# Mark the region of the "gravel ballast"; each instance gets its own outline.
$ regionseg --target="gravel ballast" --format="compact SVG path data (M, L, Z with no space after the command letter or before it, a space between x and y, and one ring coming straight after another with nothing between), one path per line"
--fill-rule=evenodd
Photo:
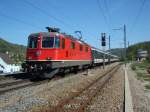
M122 66L113 76L106 85L105 84L103 89L102 87L102 89L96 96L92 101L90 105L87 107L86 112L123 112L123 108L124 94L124 74Z
M12 112L32 111L41 110L45 108L50 106L54 106L62 99L66 98L73 92L78 91L82 89L87 85L92 82L100 76L106 71L117 64L118 63L114 63L112 64L107 66L105 70L104 70L101 68L100 68L89 70L89 74L87 75L83 75L86 71L83 73L79 73L76 75L70 75L66 77L62 78L58 80L51 80L47 83L39 84L41 85L27 87L9 92L2 95L0 95L0 111L5 112Z

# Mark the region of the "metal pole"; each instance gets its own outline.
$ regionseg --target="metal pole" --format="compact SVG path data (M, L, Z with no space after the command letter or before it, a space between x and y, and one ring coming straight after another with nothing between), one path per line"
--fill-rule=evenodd
M130 45L129 41L128 40L128 49Z
M124 25L124 57L125 67L126 65L126 25Z
M109 37L109 53L111 53L110 48L110 34ZM110 63L110 54L109 56L109 65Z
M103 46L103 52L104 50L103 59L103 69L105 69L105 46Z

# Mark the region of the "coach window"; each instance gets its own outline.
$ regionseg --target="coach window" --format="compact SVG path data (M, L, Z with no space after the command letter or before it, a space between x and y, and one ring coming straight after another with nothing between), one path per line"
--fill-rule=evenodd
M74 49L75 49L75 43L73 42L71 42L71 48Z
M43 37L42 42L42 47L45 48L53 48L54 46L54 37Z
M59 37L55 37L55 48L60 48L60 38Z
M65 40L66 39L62 38L62 48L65 49Z
M84 50L83 49L83 47L80 43L80 51Z

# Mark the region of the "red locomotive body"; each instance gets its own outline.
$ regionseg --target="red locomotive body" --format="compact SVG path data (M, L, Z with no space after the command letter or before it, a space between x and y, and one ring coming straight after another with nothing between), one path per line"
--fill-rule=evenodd
M63 71L66 69L73 69L81 67L81 68L84 67L90 66L92 63L91 47L87 44L86 43L75 38L74 37L63 34L56 32L43 32L39 33L31 34L28 39L28 45L26 59L26 63L23 65L24 71L34 73L38 73L44 76L45 77L51 77L59 71Z

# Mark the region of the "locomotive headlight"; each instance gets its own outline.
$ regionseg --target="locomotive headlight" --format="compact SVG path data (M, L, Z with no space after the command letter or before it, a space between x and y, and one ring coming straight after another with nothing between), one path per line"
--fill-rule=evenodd
M51 58L49 57L47 57L47 60L51 60Z
M41 51L37 51L36 54L36 56L40 56L41 55Z
M31 60L32 58L31 57L27 57L27 60Z

